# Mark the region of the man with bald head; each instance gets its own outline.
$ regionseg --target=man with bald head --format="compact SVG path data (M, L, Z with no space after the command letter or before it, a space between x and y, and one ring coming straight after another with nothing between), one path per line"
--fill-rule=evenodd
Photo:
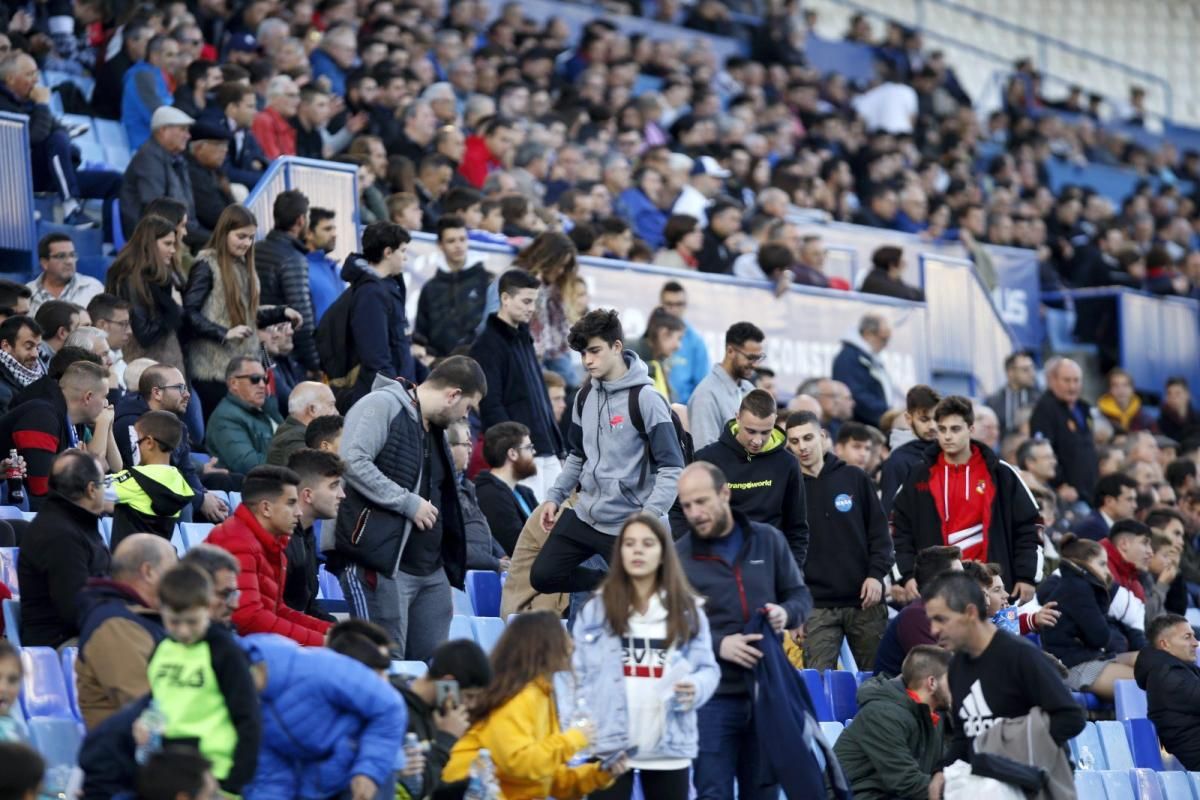
M855 407L855 400L847 385L840 380L828 379L821 379L817 384L817 393L816 398L819 403L822 427L829 432L831 438L836 438L842 424L853 418Z
M48 470L49 497L22 537L18 567L18 581L21 588L21 640L25 646L59 647L79 634L76 595L90 578L108 575L110 568L110 556L98 529L99 516L104 508L103 470L95 456L73 448L57 456Z
M730 506L731 491L720 468L699 460L684 469L678 481L678 500L690 530L677 544L680 560L689 581L705 599L705 608L722 677L716 694L697 712L701 757L694 761L694 780L699 798L734 797L734 781L738 782L738 797L757 800L779 796L778 787L759 787L756 780L763 752L757 740L750 691L752 670L763 653L755 644L763 636L743 633L749 614L765 611L775 632L801 627L812 608L812 599L783 533L768 524L754 522Z
M1081 499L1090 504L1093 490L1098 479L1098 460L1093 436L1089 405L1080 398L1082 386L1082 371L1078 364L1069 358L1052 359L1045 368L1049 391L1042 395L1035 406L1030 423L1030 432L1033 437L1041 437L1050 443L1058 460L1058 468L1052 483L1060 499L1069 503Z
M305 433L308 424L317 417L337 414L334 395L328 385L312 381L298 383L292 390L288 399L288 416L276 430L269 444L266 459L267 464L285 466L291 454L305 447Z
M147 667L155 646L165 635L158 613L158 582L163 573L177 562L176 551L168 541L154 534L138 533L126 537L117 547L112 557L111 578L92 578L78 596L81 626L76 677L79 705L88 729L93 729L127 703L148 693Z

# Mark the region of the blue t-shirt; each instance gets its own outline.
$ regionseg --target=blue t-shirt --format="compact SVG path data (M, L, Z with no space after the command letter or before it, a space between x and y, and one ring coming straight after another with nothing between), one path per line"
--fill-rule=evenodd
M319 322L321 318L346 287L345 282L341 280L339 266L322 252L308 253L309 280L315 321Z
M712 541L712 548L713 554L721 558L729 564L733 564L744 543L744 534L735 521L729 535Z

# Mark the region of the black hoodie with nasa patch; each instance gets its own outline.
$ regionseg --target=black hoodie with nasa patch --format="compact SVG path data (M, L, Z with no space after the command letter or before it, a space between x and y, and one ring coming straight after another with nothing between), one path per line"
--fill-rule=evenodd
M860 593L863 582L869 577L882 581L894 564L894 551L887 521L870 479L864 471L847 463L827 452L819 476L803 475L809 526L809 546L805 568L805 579L817 608L861 607Z

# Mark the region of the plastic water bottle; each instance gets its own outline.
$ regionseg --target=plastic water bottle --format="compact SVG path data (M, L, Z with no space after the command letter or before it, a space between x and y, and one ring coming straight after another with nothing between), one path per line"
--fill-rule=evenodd
M591 728L592 720L586 699L582 693L577 690L575 698L575 708L570 723L570 727L581 729ZM589 741L589 744L576 753L576 758L585 759L589 758L592 754L592 749Z
M150 732L147 744L138 746L135 753L135 757L138 764L144 765L154 753L158 752L162 746L162 739L166 724L166 718L153 700L143 713L139 716L138 721Z
M21 505L25 500L24 484L19 459L19 452L15 449L9 449L8 464L6 468L6 478L9 502L12 505Z
M467 788L464 794L464 800L498 800L500 796L499 783L495 772L495 768L488 749L484 748L479 751L477 758L470 769Z
M1091 771L1095 769L1095 759L1088 746L1082 746L1078 760L1078 769L1082 771Z
M423 773L401 777L401 782L408 792L409 796L415 800L422 797L423 783ZM416 733L410 731L405 735L404 748L406 762L418 757L423 749Z
M70 765L59 764L48 768L43 779L42 796L56 798L60 800L71 796L69 792L70 782L73 769Z

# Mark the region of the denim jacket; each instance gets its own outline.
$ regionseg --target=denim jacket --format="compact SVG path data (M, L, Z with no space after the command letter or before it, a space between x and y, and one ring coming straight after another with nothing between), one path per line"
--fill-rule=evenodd
M628 714L621 641L608 627L602 600L597 594L584 607L574 625L575 648L573 657L576 691L583 692L596 725L596 734L591 744L593 751L599 754L613 753L629 747ZM695 758L698 752L697 710L713 695L721 678L714 654L708 621L697 599L698 622L696 635L678 649L679 654L688 661L692 669L689 678L696 686L695 702L690 710L678 711L673 700L668 704L663 737L653 753L639 752L636 758Z

